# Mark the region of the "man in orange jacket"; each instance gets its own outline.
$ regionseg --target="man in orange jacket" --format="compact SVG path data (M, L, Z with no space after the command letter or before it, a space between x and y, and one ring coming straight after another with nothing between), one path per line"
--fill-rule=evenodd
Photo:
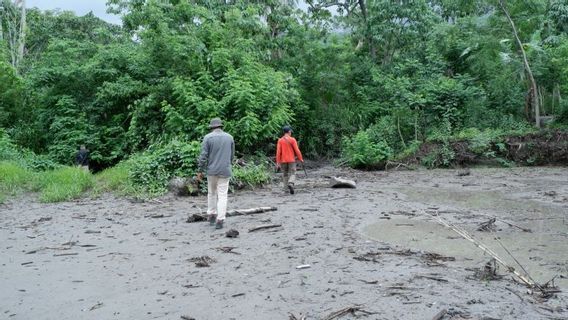
M290 126L284 126L283 131L284 135L279 139L277 145L276 157L277 169L282 169L284 187L289 189L290 194L294 194L294 188L296 168L296 158L303 163L303 158L298 146L296 139L291 136L292 130Z

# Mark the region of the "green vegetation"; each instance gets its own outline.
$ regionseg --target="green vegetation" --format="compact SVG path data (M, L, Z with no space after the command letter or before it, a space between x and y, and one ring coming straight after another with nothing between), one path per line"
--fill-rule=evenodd
M91 173L77 167L66 167L58 169L44 172L37 177L37 183L34 189L40 190L40 200L46 202L54 202L71 200L79 197L94 185L94 179Z
M387 162L415 158L428 167L451 166L483 157L507 164L514 160L507 144L509 137L534 136L537 112L549 122L548 127L568 131L568 5L565 0L495 1L420 0L395 2L383 0L309 1L306 9L285 1L166 1L108 0L108 9L124 17L122 26L109 24L90 14L81 17L68 12L27 9L26 28L22 28L20 1L0 0L0 161L7 161L33 175L25 184L1 182L5 192L38 188L41 172L52 170L58 172L73 164L75 149L83 143L91 150L92 169L103 172L91 182L86 179L71 189L154 195L163 193L170 177L194 175L199 143L212 116L224 118L227 131L234 135L239 158L259 152L268 157L274 155L274 142L284 124L291 124L306 156L340 158L354 168L380 169ZM244 184L262 184L266 177L259 166L235 171ZM541 144L527 150L538 155L523 154L521 164L540 163L548 157ZM73 191L47 199L74 197ZM53 181L67 181L62 176Z

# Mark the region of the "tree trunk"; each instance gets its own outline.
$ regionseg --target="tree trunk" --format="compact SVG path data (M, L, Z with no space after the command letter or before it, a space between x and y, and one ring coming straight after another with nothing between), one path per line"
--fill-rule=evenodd
M370 28L368 24L368 17L366 5L365 0L357 0L357 2L360 8L363 21L365 29L364 29L366 41L368 42L370 55L373 61L375 61L376 57L376 48L375 48L371 33Z
M522 55L524 67L529 79L530 85L529 96L532 106L534 109L535 123L538 128L540 128L540 111L538 95L538 88L531 69L524 49L521 41L519 37L517 29L507 9L506 5L505 0L499 0L500 6L507 18L510 24L517 43L520 49Z
M18 46L17 61L17 62L18 67L23 60L25 46L26 30L27 27L26 22L26 2L25 0L21 0L20 2L21 8L21 12L20 23L18 40L19 40Z

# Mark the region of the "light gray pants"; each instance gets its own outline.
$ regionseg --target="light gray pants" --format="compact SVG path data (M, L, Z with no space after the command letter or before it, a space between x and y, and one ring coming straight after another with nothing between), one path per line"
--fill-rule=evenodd
M281 164L281 168L283 176L283 183L285 188L290 185L294 185L295 183L296 177L296 163L294 162L292 163L283 163Z
M228 197L228 192L229 182L230 178L226 177L218 176L207 176L208 188L208 208L207 215L217 215L217 220L224 220L226 216Z

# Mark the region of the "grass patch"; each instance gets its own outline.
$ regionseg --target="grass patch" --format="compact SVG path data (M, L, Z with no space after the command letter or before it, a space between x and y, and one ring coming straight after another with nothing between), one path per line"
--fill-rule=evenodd
M130 168L126 162L122 162L114 167L108 168L101 172L95 175L96 184L93 191L97 194L105 192L113 192L122 195L140 196L140 191L134 186L130 176Z
M24 190L28 188L32 185L33 179L33 174L29 171L25 169L13 162L4 161L0 163L0 191L4 194L14 194L20 191Z
M93 175L89 172L77 167L66 167L55 170L43 172L39 174L36 187L40 193L40 200L44 202L53 202L66 201L78 198L86 191L94 186L95 181Z

